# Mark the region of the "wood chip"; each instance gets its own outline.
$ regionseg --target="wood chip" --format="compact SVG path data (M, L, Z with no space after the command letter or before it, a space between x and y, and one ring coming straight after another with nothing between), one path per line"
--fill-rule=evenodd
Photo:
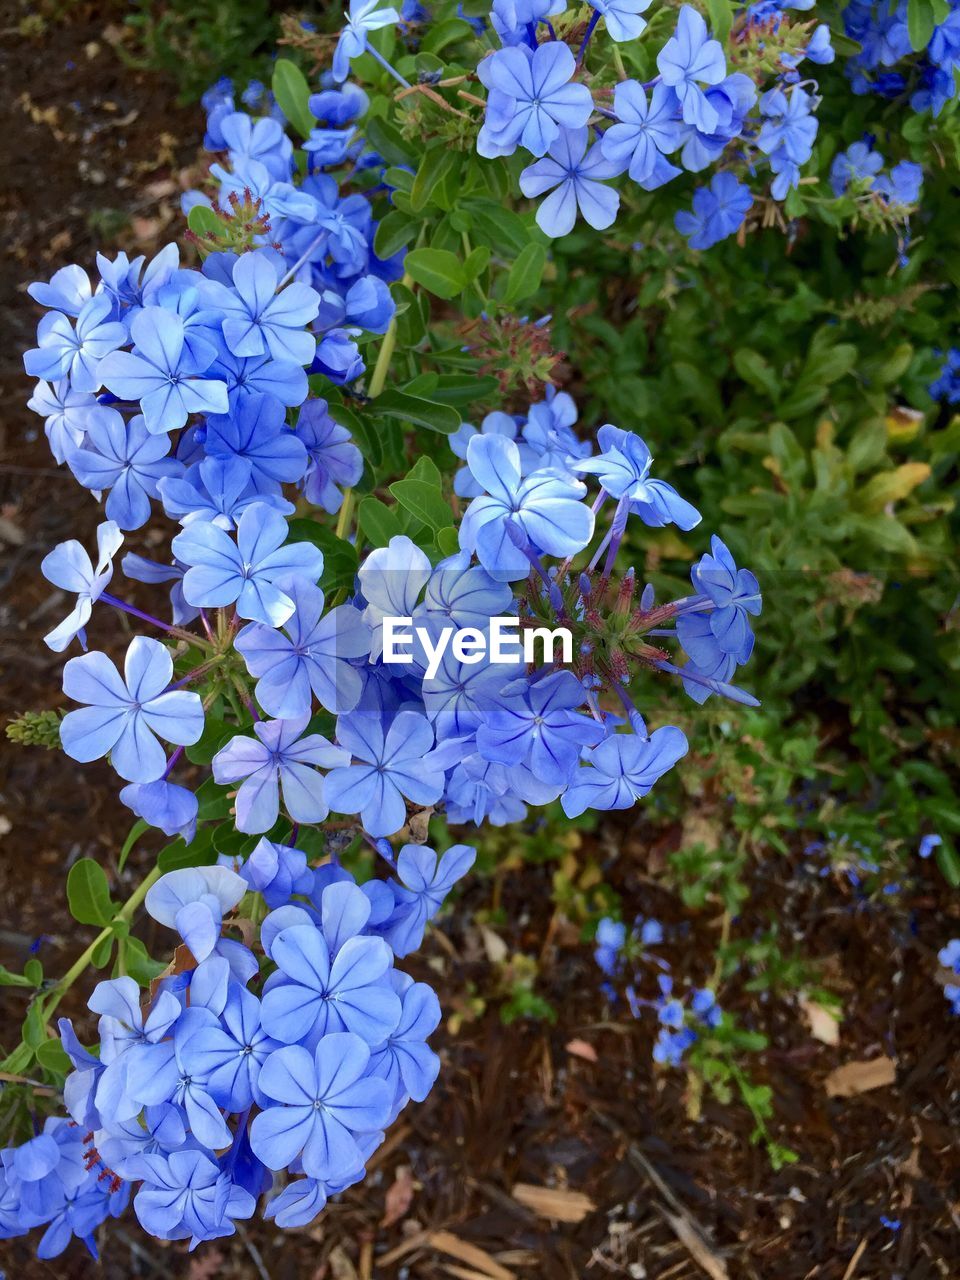
M448 1231L435 1231L430 1233L428 1240L429 1246L479 1271L485 1280L515 1280L514 1273L503 1267L484 1250L477 1246L466 1242Z
M552 1221L568 1223L579 1223L596 1208L594 1202L586 1195L581 1192L522 1183L516 1183L512 1189L512 1195L518 1202L531 1210L539 1216Z
M567 1053L593 1063L598 1062L598 1056L594 1047L588 1042L582 1039L574 1038L567 1043L565 1047Z
M799 1006L807 1021L811 1033L813 1037L823 1043L833 1046L839 1045L840 1033L839 1021L833 1012L828 1008L802 995L799 1000Z
M891 1085L895 1082L895 1061L887 1056L881 1056L874 1059L856 1061L844 1064L830 1072L823 1083L828 1097L851 1097L867 1091Z

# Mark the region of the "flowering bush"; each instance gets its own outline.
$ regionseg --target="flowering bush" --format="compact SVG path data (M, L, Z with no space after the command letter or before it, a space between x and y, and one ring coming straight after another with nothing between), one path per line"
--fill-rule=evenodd
M277 60L271 93L243 112L222 83L206 94L209 179L184 199L193 266L170 244L151 260L98 256L95 276L74 265L29 288L45 312L24 362L53 455L105 509L94 550L68 540L46 556L43 574L76 602L45 639L64 664L65 714L24 716L12 733L86 762L107 758L134 819L120 862L150 829L171 839L127 903L113 903L104 871L89 859L72 867L66 888L76 920L101 930L67 974L52 986L32 967L3 981L34 989L21 1043L2 1064L29 1095L36 1072L65 1105L2 1155L2 1234L44 1229L38 1252L51 1258L132 1203L142 1227L162 1239L214 1240L257 1209L284 1227L312 1222L330 1196L354 1183L404 1106L425 1099L441 1066L428 1041L441 1016L436 993L398 968L474 861L476 828L508 824L557 800L567 817L634 806L689 749L681 726L646 724L655 680L701 706L713 697L756 708L736 673L752 656L761 585L717 534L701 539L699 510L660 475L636 422L582 426L574 398L559 387L549 320L520 313L562 259L559 241L583 219L592 241L632 231L661 206L682 253L808 214L835 226L858 220L897 237L902 262L924 172L915 160L857 137L831 159L829 192L807 197L802 183L818 137L819 86L800 75L835 58L829 25L765 2L742 9L720 4L649 10L648 0L592 0L589 12L563 11L562 0L498 0L484 15L354 0L335 44L301 29L299 45L331 55L313 85L293 60ZM917 112L952 96L954 10L931 3L892 16L850 5L843 21L864 47L850 63L855 91L892 92L877 66L921 60L898 74ZM685 593L661 601L630 564L635 529L678 529L701 541ZM628 999L658 1012L657 1061L673 1064L723 1017L710 989L692 990L687 1006L661 971L659 1000ZM632 934L605 920L597 960L611 980L652 962L653 921ZM113 976L96 984L87 1006L100 1017L94 1053L55 1011L77 978L114 960ZM118 664L94 644L108 642L107 609L126 611L140 629ZM154 959L129 929L139 905L171 933L171 952ZM542 648L499 659L489 649L496 623L507 619ZM675 209L650 202L685 173L711 175ZM120 571L170 603L149 614L115 586ZM661 453L670 451L668 423L650 423ZM404 653L393 650L398 618L411 626ZM135 550L149 525L151 559Z

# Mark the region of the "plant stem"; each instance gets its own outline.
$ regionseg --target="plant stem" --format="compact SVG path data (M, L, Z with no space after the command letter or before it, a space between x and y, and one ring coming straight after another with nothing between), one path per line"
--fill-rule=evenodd
M94 940L79 957L57 984L48 998L50 1002L44 1010L44 1024L46 1025L65 994L83 973L89 965L93 955L98 947L114 933L112 922L103 928ZM151 887L162 876L161 868L157 864L134 891L115 918L128 923Z

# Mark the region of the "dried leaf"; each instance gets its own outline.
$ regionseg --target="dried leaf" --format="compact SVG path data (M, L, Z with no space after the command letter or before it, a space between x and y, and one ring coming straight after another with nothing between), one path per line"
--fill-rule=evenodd
M839 1021L831 1009L801 995L799 1002L800 1007L806 1018L810 1031L814 1038L825 1044L834 1046L839 1044Z
M572 1055L583 1059L594 1064L598 1061L598 1056L594 1047L588 1042L578 1038L573 1038L565 1046L566 1052Z
M851 1097L870 1090L891 1085L895 1082L895 1061L888 1057L882 1056L874 1059L855 1061L843 1065L830 1072L823 1083L828 1097Z
M385 1212L380 1224L383 1229L396 1223L406 1216L413 1201L414 1189L411 1167L402 1165L397 1168L394 1181L386 1193L385 1202Z
M337 1245L332 1251L328 1259L331 1280L358 1280L358 1273L353 1263L341 1245Z
M578 1223L596 1208L594 1202L587 1196L581 1192L522 1183L516 1183L512 1190L513 1198L539 1216L554 1221L568 1223Z
M495 932L487 926L481 925L480 931L486 956L489 962L494 965L502 964L506 961L509 949L505 941Z

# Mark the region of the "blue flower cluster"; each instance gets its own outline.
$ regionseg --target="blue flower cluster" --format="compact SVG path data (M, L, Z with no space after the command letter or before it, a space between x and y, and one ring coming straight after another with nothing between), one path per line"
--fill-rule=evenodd
M126 976L98 983L88 1005L99 1017L99 1058L80 1045L69 1019L60 1021L61 1040L74 1068L63 1094L71 1119L51 1118L39 1136L3 1154L0 1236L10 1237L46 1224L39 1256L56 1257L75 1234L93 1250L92 1232L107 1216L121 1213L136 1182L134 1209L143 1227L158 1238L196 1243L234 1233L236 1220L250 1217L260 1196L268 1195L265 1213L282 1226L305 1225L319 1213L329 1196L363 1178L365 1163L407 1102L424 1100L439 1073L439 1058L425 1043L442 1016L434 990L394 968L394 961L420 946L425 926L476 858L468 846L453 846L440 858L427 846L405 845L395 860L395 878L360 885L336 862L314 871L301 851L263 840L237 871L226 865L172 871L148 890L146 908L158 922L177 931L197 964L162 978L145 1009L136 983ZM245 943L227 936L233 911L249 891L260 895L268 909L255 947L274 968L258 994L250 989L262 962Z
M693 988L682 1000L673 994L674 986L667 962L651 949L664 942L664 929L658 920L638 918L628 932L625 924L606 917L597 924L595 960L606 977L600 988L612 1003L618 998L617 983L625 979L624 992L633 1016L640 1019L645 1009L652 1009L657 1015L658 1031L652 1052L653 1060L660 1065L679 1066L687 1050L706 1032L720 1027L723 1015L713 991L707 988ZM644 969L659 968L656 978L659 995L651 1001L637 993Z
M910 105L915 112L931 111L935 117L956 94L955 71L960 65L960 2L947 0L948 15L945 20L934 25L927 46L915 55L909 33L907 0L892 5L886 0L852 0L842 12L846 33L861 44L861 51L848 60L846 71L856 94L872 93L888 98L900 98L909 94Z
M606 183L624 173L645 191L656 190L685 171L700 172L719 160L730 144L756 148L771 159L774 198L781 199L799 182L799 166L809 159L816 130L815 97L795 83L788 97L781 86L798 80L797 65L805 57L820 64L833 60L828 28L821 24L795 52L782 54L777 85L760 98L760 121L750 117L758 96L753 79L742 71L728 72L723 47L709 33L702 15L688 4L681 6L675 31L657 55L658 75L647 84L625 78L614 87L612 109L595 100L590 88L576 79L600 17L614 42L635 38L647 23L638 15L649 6L640 0L616 4L592 0L593 15L577 55L554 35L549 19L563 10L563 3L507 4L494 0L492 23L504 47L479 62L478 75L488 91L484 121L476 146L481 157L509 156L520 146L538 159L520 173L520 189L529 198L547 195L537 209L537 223L551 237L571 232L579 215L594 229L606 229L616 220L621 196ZM694 194L694 212L677 214L677 227L694 248L706 248L740 228L753 201L748 188L726 171ZM551 36L539 43L538 27L543 22ZM768 37L773 20L763 18Z
M608 423L583 440L572 397L552 387L523 416L494 412L450 437L462 514L428 552L405 533L382 540L328 600L322 546L351 551L352 488L362 480L362 454L316 390L364 375L357 337L389 330L395 308L387 285L401 265L376 259L370 197L341 191L327 167L366 164L354 130L367 105L359 89L332 81L309 101L319 126L306 141L307 173L299 182L281 117L262 87L237 111L228 86L208 94L207 144L227 157L212 167L218 202L192 195L203 268L182 268L175 245L150 260L98 257L96 277L73 265L29 289L46 311L25 364L53 454L105 508L93 551L70 539L43 560L44 576L72 600L46 641L52 650L84 649L64 664L61 746L77 762L106 759L123 783L119 798L141 821L175 838L187 864L151 884L146 909L183 942L146 1001L130 976L99 983L89 1007L100 1016L98 1054L83 1048L68 1022L60 1030L74 1070L65 1085L68 1120L5 1156L0 1230L12 1235L46 1223L49 1256L123 1206L131 1182L139 1221L160 1239L204 1240L231 1233L281 1175L294 1174L265 1210L282 1226L309 1223L332 1194L362 1177L365 1162L407 1100L426 1097L439 1063L425 1042L441 1016L434 992L397 971L476 854L459 843L440 856L419 840L434 809L454 824L509 823L558 798L567 816L633 806L688 750L684 732L669 724L650 732L629 691L639 671L675 677L697 702L714 694L754 704L730 679L751 654L760 588L719 539L692 570L693 593L661 604L618 565L630 523L693 530L701 516L655 469L641 436ZM114 563L129 536L161 512L173 533L158 562L128 550L123 574L170 590L170 622L115 596ZM115 607L160 635L135 635L120 664L87 644L87 630ZM735 78L692 75L667 87L706 128ZM338 77L394 12L357 0L337 50ZM390 871L359 886L330 851L367 842ZM555 84L559 43L533 51L522 41L503 48ZM525 642L562 628L576 637L575 652L526 657ZM642 4L609 0L602 11L610 34L634 30ZM341 814L320 867L304 828L325 823ZM525 643L510 657L496 654L492 639L506 619ZM534 103L517 136L548 128ZM410 620L411 640L397 656L395 620ZM587 146L583 125L561 135Z

